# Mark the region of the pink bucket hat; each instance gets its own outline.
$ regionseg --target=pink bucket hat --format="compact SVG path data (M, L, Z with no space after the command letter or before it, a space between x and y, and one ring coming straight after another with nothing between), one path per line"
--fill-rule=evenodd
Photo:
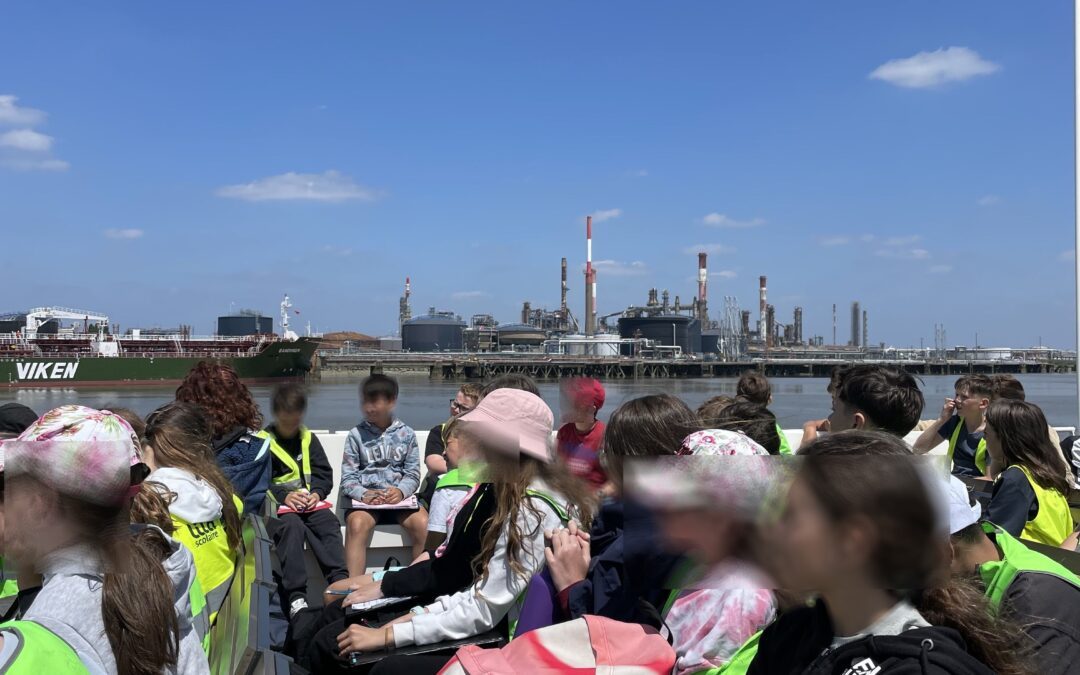
M131 491L131 468L142 463L138 438L127 421L109 411L68 404L47 412L18 437L3 444L3 466L7 477L28 475L60 492L89 503L108 505L122 501Z
M494 448L510 453L519 453L549 463L554 459L551 442L554 419L552 411L541 398L528 392L515 389L498 389L489 394L471 411L458 418L466 430L475 433Z

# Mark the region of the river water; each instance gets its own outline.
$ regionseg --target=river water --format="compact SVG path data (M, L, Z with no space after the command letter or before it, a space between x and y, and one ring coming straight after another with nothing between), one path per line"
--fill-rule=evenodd
M0 402L18 401L40 413L62 404L73 403L96 407L112 404L129 408L144 416L173 397L174 387L138 387L95 389L0 389ZM607 402L599 415L604 421L621 402L650 393L670 393L681 397L692 409L711 396L722 394L734 396L736 379L709 379L631 380L606 380ZM402 420L417 429L428 429L444 421L449 414L448 405L459 385L454 382L430 381L426 376L403 376L399 379L401 390L397 413ZM783 428L799 428L806 420L827 417L831 402L826 391L827 379L776 378L772 379L774 402L771 407ZM357 381L315 382L311 384L307 425L314 429L346 430L360 421ZM1042 407L1052 426L1078 426L1076 376L1072 374L1020 375L1028 400ZM936 417L944 397L952 395L955 376L929 376L921 379L927 402L923 418ZM558 382L544 382L539 384L542 396L559 416ZM251 388L264 414L269 416L270 385Z

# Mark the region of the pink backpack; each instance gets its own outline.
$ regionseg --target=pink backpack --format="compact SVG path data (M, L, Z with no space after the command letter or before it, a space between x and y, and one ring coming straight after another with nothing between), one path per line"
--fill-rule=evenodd
M511 643L500 649L484 649L474 645L460 648L451 661L439 671L440 675L484 675L594 673L605 675L670 675L676 662L676 654L666 640L655 629L637 624L619 622L599 616L586 616L579 619L534 630L514 639Z

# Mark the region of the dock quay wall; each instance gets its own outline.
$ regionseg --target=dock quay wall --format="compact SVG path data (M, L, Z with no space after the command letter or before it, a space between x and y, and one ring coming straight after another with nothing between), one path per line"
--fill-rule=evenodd
M970 360L915 360L757 359L750 361L716 361L697 359L650 359L574 356L471 354L405 354L388 352L358 354L329 354L319 356L314 377L324 379L361 377L376 373L397 374L416 373L440 380L486 379L506 374L525 374L540 379L554 379L578 376L588 376L606 379L736 377L748 370L757 370L769 377L827 377L836 366L853 363L873 363L897 366L917 375L948 375L1009 373L1014 374L1075 372L1075 363L1070 361Z

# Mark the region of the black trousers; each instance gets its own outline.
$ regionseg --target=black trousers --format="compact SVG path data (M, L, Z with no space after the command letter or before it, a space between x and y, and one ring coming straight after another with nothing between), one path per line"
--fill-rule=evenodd
M282 569L281 594L288 604L298 597L307 597L307 573L304 556L304 541L309 544L328 584L348 578L339 520L329 509L301 514L286 514L270 521L271 533Z
M378 662L370 671L371 675L435 675L454 657L446 655L425 655L397 656L390 656Z

